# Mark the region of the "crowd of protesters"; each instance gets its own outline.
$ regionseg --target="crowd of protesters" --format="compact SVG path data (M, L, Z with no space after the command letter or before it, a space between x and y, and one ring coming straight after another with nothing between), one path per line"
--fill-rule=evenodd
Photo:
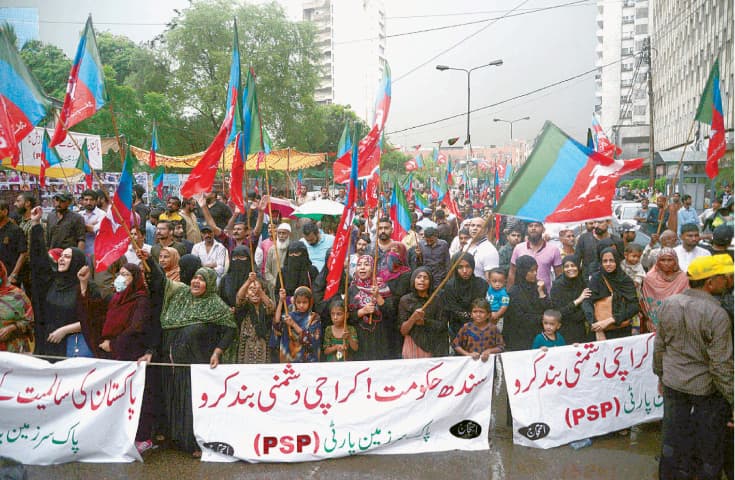
M260 363L406 359L462 354L486 361L490 354L587 342L656 331L665 319L668 298L699 286L702 275L700 257L719 256L707 271L727 272L722 288L709 290L712 309L724 309L729 319L729 340L730 363L717 363L711 386L691 393L722 396L732 407L732 277L733 200L728 188L705 213L693 211L690 196L664 196L644 197L635 222L614 233L611 219L601 219L552 231L541 222L504 217L499 226L490 221L492 198L478 191L456 197L461 218L432 199L423 210L410 200L411 229L399 240L387 211L358 208L338 295L324 299L328 260L338 219L325 216L319 221L282 217L266 197L251 196L243 213L214 191L199 198L167 198L164 209L147 206L143 187L135 185L133 204L139 222L131 227L133 241L127 253L105 272L92 272L95 235L110 205L106 191L85 190L78 199L63 191L54 196L55 210L45 216L31 192L20 193L13 207L0 201L0 296L0 350L63 357L81 356L178 364ZM175 367L146 375L146 395L135 445L142 452L153 447L157 433L185 451L200 455L193 433L188 369ZM334 194L325 186L316 197L345 201L344 188ZM647 244L635 243L637 229L650 234ZM295 194L296 205L310 199L304 189ZM657 371L668 389L665 372ZM701 245L702 234L712 241Z

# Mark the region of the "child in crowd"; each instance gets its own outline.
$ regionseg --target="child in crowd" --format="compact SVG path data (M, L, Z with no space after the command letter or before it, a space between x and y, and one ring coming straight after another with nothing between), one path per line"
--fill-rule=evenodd
M287 293L285 289L280 289L279 294L280 300L276 308L273 320L273 327L275 335L279 340L279 358L281 363L318 362L321 349L321 323L319 315L312 311L313 301L313 295L309 287L301 286L295 289L292 299L293 310L289 312L282 309L286 306Z
M543 312L542 325L543 331L535 337L532 347L532 349L541 349L545 351L550 347L565 346L566 344L564 337L558 331L561 327L561 313L557 310L550 309Z
M506 272L501 268L495 268L489 271L489 287L487 291L486 298L490 305L491 311L490 321L494 324L498 326L498 331L502 333L502 320L503 316L507 310L510 302L510 298L505 288L506 282Z
M487 362L490 354L502 353L505 347L505 343L501 334L494 323L490 323L491 313L490 305L486 299L478 298L471 303L471 313L472 321L463 325L453 342L453 346L457 354L465 356L470 356L475 360L480 359Z
M643 281L646 276L646 272L641 263L641 259L643 252L643 248L639 245L634 243L630 243L625 247L624 258L620 265L622 269L633 281L639 298L642 298L642 287ZM631 320L631 334L636 335L640 333L641 315L637 313Z
M353 353L358 351L358 346L357 333L354 327L346 324L345 305L343 300L339 299L334 299L330 305L330 313L332 325L327 327L324 332L324 337L323 352L326 356L326 361L346 361Z

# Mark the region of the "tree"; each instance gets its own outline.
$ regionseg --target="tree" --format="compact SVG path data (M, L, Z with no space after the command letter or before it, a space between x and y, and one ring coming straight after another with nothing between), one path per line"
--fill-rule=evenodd
M120 84L124 83L128 76L133 72L136 67L134 61L137 52L140 48L131 40L126 37L114 35L109 32L96 32L96 36L99 53L103 64L112 66L115 72L116 81Z
M46 94L59 100L63 100L65 94L67 82L72 63L62 50L52 45L43 43L36 40L31 40L24 45L20 52L21 57L38 81Z
M212 137L222 122L229 76L233 33L233 17L237 18L243 78L248 67L252 67L256 75L261 114L267 129L275 143L288 144L314 115L314 91L317 84L317 51L314 47L314 28L306 23L293 23L287 20L281 7L274 3L263 5L236 5L224 0L211 2L195 2L172 20L173 27L164 34L164 46L169 57L174 61L171 76L171 95L183 114L194 112L209 122L208 133Z

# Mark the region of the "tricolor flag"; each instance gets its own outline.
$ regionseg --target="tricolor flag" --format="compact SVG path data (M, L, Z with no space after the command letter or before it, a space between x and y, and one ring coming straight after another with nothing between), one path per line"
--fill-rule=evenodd
M100 272L105 270L126 252L130 243L130 239L128 233L130 226L136 224L132 203L133 191L133 158L128 151L123 168L123 172L113 198L112 203L105 217L101 220L98 234L95 240L94 250L95 272Z
M82 145L80 154L77 160L75 167L83 172L85 176L85 181L87 188L91 189L93 185L93 173L91 167L89 163L89 159L88 148L86 138Z
M230 198L233 204L237 206L240 212L245 212L244 203L243 187L244 175L244 143L245 139L244 134L241 132L237 134L235 142L235 151L233 157L231 173L230 194Z
M451 185L454 183L453 180L453 174L452 176L453 169L451 156L450 155L447 162L446 179L447 184Z
M380 130L382 131L388 116L391 102L391 72L389 64L385 61L383 73L378 89L375 106L375 110L374 125L378 125Z
M612 213L612 201L617 180L622 176L642 167L643 158L628 160L615 160L592 150L572 139L552 123L546 122L534 149L515 177L498 204L496 213L514 216L524 219L544 222L571 223L610 217Z
M416 164L418 168L424 168L423 157L422 159L422 155L419 151L419 153L417 153L414 159Z
M592 127L594 134L594 141L597 151L603 155L609 157L614 157L621 154L622 150L611 142L606 135L595 115L593 113L592 123Z
M13 167L17 166L20 156L18 144L46 115L49 102L43 94L39 85L19 56L14 44L10 40L5 29L0 29L0 159L10 157Z
M54 165L60 164L61 160L55 148L49 146L50 138L46 129L44 130L41 153L40 169L39 182L41 187L46 187L46 177L45 173L46 169Z
M222 154L225 148L236 136L238 124L240 99L240 62L239 49L237 41L237 29L235 23L231 67L228 88L225 117L219 131L197 164L192 170L187 180L181 188L181 195L185 198L191 197L198 193L211 191Z
M334 296L339 290L340 280L341 276L344 272L344 266L350 244L350 238L357 199L358 149L357 145L353 145L352 152L352 171L348 188L348 205L343 211L332 248L330 255L326 263L328 273L327 278L327 283L323 299L327 300Z
M150 150L149 157L149 167L154 170L157 168L156 159L156 155L158 148L157 129L155 123L154 124L152 132L152 137Z
M425 196L420 192L415 190L414 195L414 202L417 210L423 211L424 209L429 208L429 203Z
M163 198L163 190L164 170L164 166L157 166L153 174L153 185L156 191L157 197L162 200Z
M87 20L85 28L80 40L69 77L65 98L50 146L55 146L64 141L68 130L77 124L93 115L107 103L107 97L104 80L104 75L92 23L91 14Z
M397 241L401 241L405 236L411 227L411 217L407 201L402 190L397 183L394 182L390 203L390 217L394 227L392 237L393 240Z
M352 143L350 133L349 125L346 123L343 129L341 137L338 144L337 153L337 158L342 157L346 153L352 149Z
M714 179L719 173L718 161L724 156L726 147L722 101L720 87L719 60L716 59L713 66L699 104L695 118L697 121L710 124L710 138L707 153L707 159L705 170L710 179Z

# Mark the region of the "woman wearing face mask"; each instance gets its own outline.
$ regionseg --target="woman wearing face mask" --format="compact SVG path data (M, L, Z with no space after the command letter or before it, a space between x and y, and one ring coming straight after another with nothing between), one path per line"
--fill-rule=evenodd
M89 282L90 271L86 264L84 252L76 248L67 248L63 250L56 264L50 259L44 238L44 231L41 225L42 209L36 206L31 213L31 237L30 260L34 310L36 321L41 323L41 329L44 333L43 338L37 339L37 353L56 356L73 356L94 357L91 345L96 345L92 339L82 333L82 324L76 320L80 297L99 297L98 291L94 282Z
M550 295L553 307L561 312L563 323L560 331L568 344L582 343L590 339L587 333L586 320L582 307L583 301L591 295L590 291L579 267L579 263L574 255L567 255L562 260L562 266L563 274L553 282Z
M248 248L242 245L233 249L228 271L221 279L219 289L220 297L231 307L235 307L237 303L237 296L238 292L247 279L251 269L250 257Z
M163 302L160 318L162 331L161 352L168 362L179 364L207 363L215 369L226 357L225 353L231 345L237 330L230 307L217 294L217 273L209 268L202 267L195 272L188 285L167 279L159 266L148 257L146 261L151 271L149 285L151 292L162 292ZM178 366L171 371L166 369L162 379L162 388L169 438L182 450L190 452L197 458L202 455L193 433L193 419L191 397L191 378L189 369ZM182 279L188 275L188 259L186 254L182 259Z
M591 277L589 285L591 296L584 301L583 306L584 312L593 332L603 334L606 339L619 338L631 335L631 318L637 314L640 310L636 289L632 279L622 271L616 248L607 248L601 251L599 259L600 270ZM596 319L595 310L595 303L612 295L612 316L604 319ZM601 335L597 335L597 339L601 339Z

